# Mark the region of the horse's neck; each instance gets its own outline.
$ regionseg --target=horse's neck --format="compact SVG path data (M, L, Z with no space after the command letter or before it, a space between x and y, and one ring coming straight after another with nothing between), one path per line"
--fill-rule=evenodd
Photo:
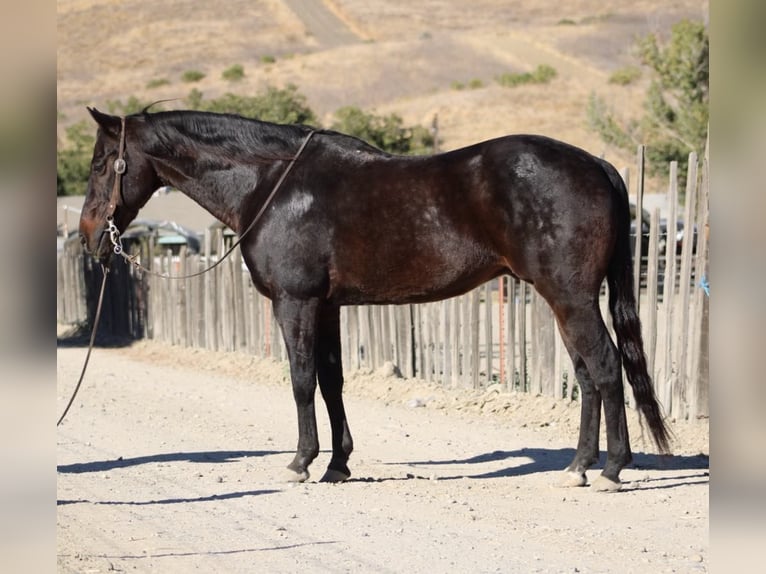
M164 159L159 162L157 170L163 182L181 191L237 233L242 223L240 219L243 209L243 202L254 189L258 178L255 168L247 165L221 166L209 165L203 169L198 162L188 159Z

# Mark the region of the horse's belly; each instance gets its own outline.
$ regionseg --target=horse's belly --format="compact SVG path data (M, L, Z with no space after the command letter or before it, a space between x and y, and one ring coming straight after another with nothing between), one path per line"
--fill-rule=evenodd
M436 255L403 257L398 259L374 258L368 264L355 270L348 269L330 273L331 298L339 304L404 304L440 300L459 295L502 273L504 269L497 257L487 252L468 255L454 252Z

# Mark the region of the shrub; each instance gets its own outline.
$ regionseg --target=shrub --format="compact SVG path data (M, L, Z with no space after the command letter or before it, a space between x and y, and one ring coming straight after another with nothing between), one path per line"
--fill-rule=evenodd
M402 118L396 114L382 116L365 112L356 106L346 106L336 111L334 121L331 126L332 129L357 137L389 153L406 154L417 154L430 152L433 148L434 140L430 132L422 126L404 126Z
M238 81L244 78L245 74L243 66L239 64L235 64L224 70L222 74L222 78L228 81Z
M187 70L182 74L181 78L183 82L189 83L193 83L201 80L206 76L203 72L196 70Z
M148 89L152 89L166 85L170 85L170 81L166 78L157 78L159 79L154 79L147 82L146 87Z
M514 87L525 84L542 84L547 83L557 75L556 69L548 65L542 64L537 67L533 72L517 73L506 73L496 77L496 81L502 86L507 87Z
M641 77L641 71L639 68L632 66L627 66L629 67L622 68L612 73L608 81L610 84L625 85L630 85Z

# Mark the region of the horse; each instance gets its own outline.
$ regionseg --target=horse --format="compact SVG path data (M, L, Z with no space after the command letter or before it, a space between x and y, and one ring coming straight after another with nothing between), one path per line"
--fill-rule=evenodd
M79 231L86 250L107 265L113 250L109 235L124 231L156 189L163 185L177 188L239 234L241 252L255 287L270 300L285 342L298 423L296 454L288 466L288 480L303 482L309 478L309 466L319 453L314 396L318 383L331 424L332 457L321 481L342 482L352 476L347 463L354 447L342 396L344 381L341 360L340 307L344 305L422 303L456 296L504 273L530 283L552 308L581 389L581 419L576 453L560 480L562 486L587 486L586 471L599 459L599 428L603 403L608 454L602 471L590 486L596 490L620 490L619 473L631 460L622 375L623 367L638 409L660 453L668 453L671 436L648 374L632 282L632 261L629 246L629 200L623 179L610 163L564 142L538 135L510 135L434 155L404 156L387 153L357 138L304 125L276 124L234 115L181 110L137 113L120 117L87 108L98 127ZM599 291L606 278L616 343L611 340L599 307Z

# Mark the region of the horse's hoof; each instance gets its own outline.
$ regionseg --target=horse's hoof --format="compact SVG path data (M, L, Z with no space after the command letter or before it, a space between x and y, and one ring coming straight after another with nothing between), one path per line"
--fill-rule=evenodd
M581 487L586 485L587 481L585 473L581 473L574 471L566 470L561 480L559 481L558 486L566 488L575 487Z
M592 487L595 491L604 492L616 492L622 489L622 483L618 480L616 482L608 478L603 475L599 475L592 483Z
M306 470L297 473L294 469L287 468L284 474L285 482L300 483L304 482L309 479L310 475L308 471Z
M351 475L337 470L332 469L328 469L320 480L320 482L334 483L338 483L345 482Z

